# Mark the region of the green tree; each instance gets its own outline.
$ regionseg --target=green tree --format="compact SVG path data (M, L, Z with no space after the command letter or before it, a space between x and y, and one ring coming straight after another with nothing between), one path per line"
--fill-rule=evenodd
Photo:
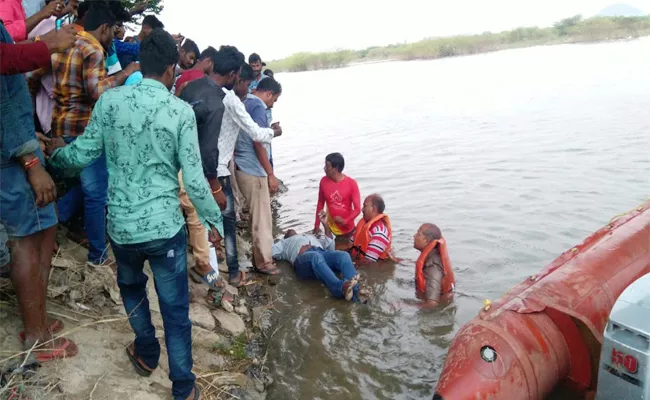
M147 5L144 13L154 14L159 15L163 8L163 0L146 0ZM142 0L121 0L121 2L126 8L130 10L135 7L135 6L144 2L146 2ZM133 17L135 19L141 19L141 15ZM84 1L90 1L86 0Z

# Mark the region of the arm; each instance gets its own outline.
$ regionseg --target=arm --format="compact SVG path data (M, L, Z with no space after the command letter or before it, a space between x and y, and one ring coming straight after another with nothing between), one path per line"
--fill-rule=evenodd
M100 99L96 104L94 108L89 122L85 130L83 135L79 136L73 143L64 147L55 149L52 153L49 159L49 164L58 169L80 169L88 165L98 158L103 154L104 150L103 130L101 125L102 117L102 103Z
M350 182L352 193L352 211L345 219L346 224L350 224L354 222L355 218L361 213L361 207L360 194L359 190L358 185L355 181L350 178Z
M274 136L274 131L270 128L266 128L257 124L251 117L246 110L244 104L232 92L232 96L227 95L228 100L226 106L233 116L233 117L239 128L248 134L254 142L271 143Z
M103 93L107 90L123 84L128 76L124 70L108 78L105 66L103 53L98 51L93 51L90 55L85 58L83 62L83 75L85 91L93 100L98 100Z
M43 67L50 67L51 63L50 56L50 52L46 44L42 42L37 42L26 44L12 44L0 43L0 74L5 75L9 75L28 72Z
M323 189L323 181L322 178L319 186L318 199L316 213L316 219L314 227L314 232L317 232L319 228L320 224L320 219L319 215L322 210L324 209L325 203L325 197Z
M196 210L201 222L209 231L214 227L223 238L224 234L223 229L222 215L220 210L211 193L210 188L206 182L202 167L201 159L199 155L199 149L198 136L195 117L190 108L184 108L179 129L178 157L182 172L182 177L185 189L190 199Z
M215 102L215 104L208 104L212 102L203 101L197 111L203 114L202 120L204 121L203 126L198 136L198 140L204 174L210 185L213 192L219 190L221 186L218 180L218 175L217 171L219 155L218 141L222 122L225 109L221 101Z
M418 305L421 308L434 308L438 306L440 298L440 294L442 275L442 270L440 265L434 261L434 260L430 253L430 255L425 262L425 267L424 271L426 282L426 291L424 301Z
M270 163L268 153L261 142L254 142L253 144L257 157L268 176L274 176L273 168Z

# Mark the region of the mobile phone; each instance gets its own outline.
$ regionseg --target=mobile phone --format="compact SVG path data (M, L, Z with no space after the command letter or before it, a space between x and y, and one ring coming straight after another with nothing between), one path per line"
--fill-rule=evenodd
M63 22L63 17L56 19L55 24L56 22L56 31L60 30L62 26Z

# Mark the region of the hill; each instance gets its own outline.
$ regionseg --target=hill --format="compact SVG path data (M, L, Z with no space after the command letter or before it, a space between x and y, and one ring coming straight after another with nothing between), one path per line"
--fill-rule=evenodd
M603 17L611 17L622 16L627 17L644 16L645 14L644 12L638 9L627 4L617 3L609 6L600 11L597 15Z

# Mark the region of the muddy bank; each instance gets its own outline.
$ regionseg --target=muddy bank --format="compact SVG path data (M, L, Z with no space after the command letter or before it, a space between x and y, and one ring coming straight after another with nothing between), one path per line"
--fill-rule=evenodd
M109 268L99 270L85 265L87 249L59 235L61 249L53 261L51 280L48 290L48 313L51 318L57 318L64 322L65 328L61 335L71 338L79 346L79 353L73 358L43 364L34 371L19 367L14 374L4 374L0 398L31 399L171 399L171 386L164 340L164 331L153 280L149 279L147 289L154 325L163 350L159 366L149 379L138 376L127 358L124 349L134 338L121 302L113 273ZM267 355L267 343L272 331L271 321L275 294L274 282L261 275L251 275L251 280L245 287L228 289L236 295L230 307L223 307L208 303L208 287L190 280L190 317L192 324L194 371L205 399L235 398L256 400L265 398L267 389L273 382L265 366ZM0 368L4 371L22 364L24 356L15 356L23 351L18 335L22 328L13 288L8 280L0 278ZM250 244L243 233L237 239L243 269L250 264ZM188 267L193 266L193 259L188 254ZM151 273L147 265L145 270L151 279Z

